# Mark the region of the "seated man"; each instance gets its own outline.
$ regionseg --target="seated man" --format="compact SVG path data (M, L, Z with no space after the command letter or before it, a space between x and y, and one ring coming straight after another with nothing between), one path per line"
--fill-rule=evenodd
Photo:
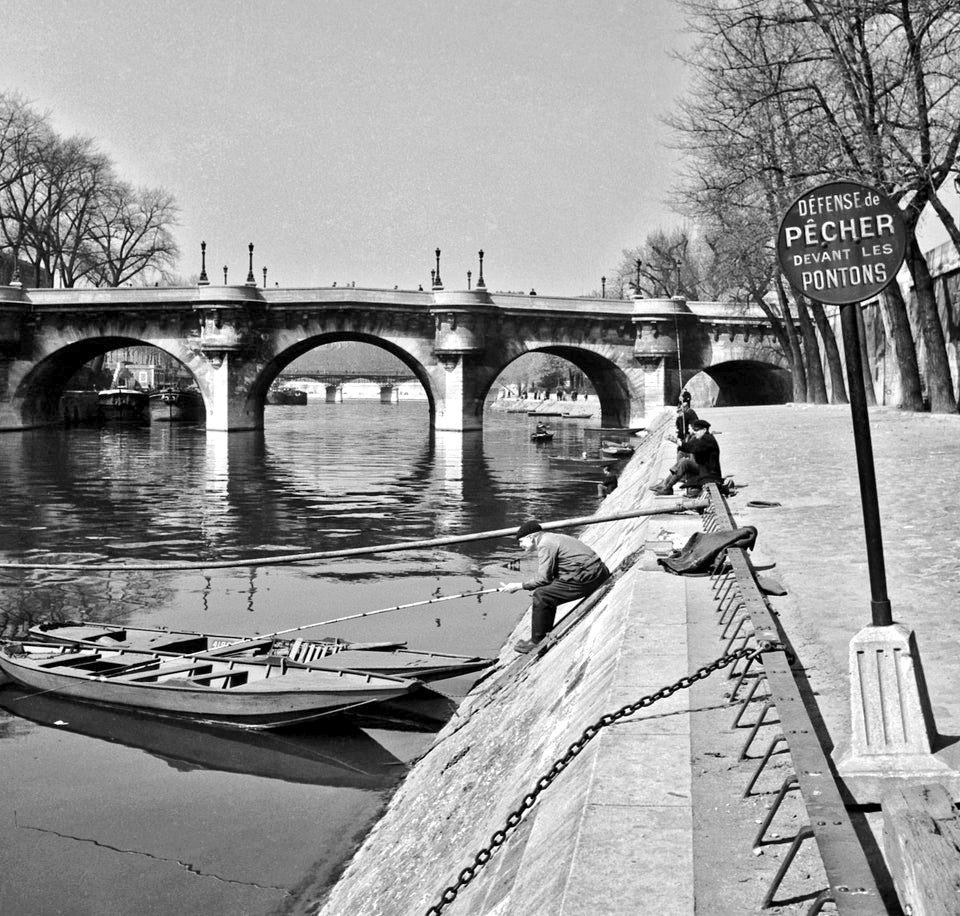
M721 483L723 479L720 463L719 448L715 438L709 433L710 423L704 420L697 419L691 424L692 434L688 441L678 443L678 452L683 453L666 478L648 489L659 495L672 495L674 484L683 481L688 485L699 485L712 481Z
M515 647L517 652L527 653L542 641L554 624L557 606L592 594L611 576L610 572L599 556L589 547L571 536L543 531L539 521L527 521L520 526L515 534L523 551L537 549L538 571L532 579L522 582L501 583L501 590L509 592L525 589L533 592L531 639L518 642Z
M602 470L603 478L598 484L598 496L604 498L612 493L618 487L618 475L608 466L604 466Z

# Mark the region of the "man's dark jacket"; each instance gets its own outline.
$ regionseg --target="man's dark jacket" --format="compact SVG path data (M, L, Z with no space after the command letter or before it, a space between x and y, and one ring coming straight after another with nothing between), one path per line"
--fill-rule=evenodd
M713 435L708 431L701 437L692 437L689 441L680 443L678 449L693 458L701 470L698 482L715 481L722 481L723 477L720 464L720 454L717 442Z

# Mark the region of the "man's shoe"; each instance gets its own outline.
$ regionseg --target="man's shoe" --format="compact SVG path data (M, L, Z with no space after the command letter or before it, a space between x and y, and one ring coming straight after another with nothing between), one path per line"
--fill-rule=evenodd
M514 647L515 651L524 654L528 653L541 644L540 642L531 640L519 640Z
M673 496L673 490L672 486L666 487L661 484L657 484L649 487L650 491L659 496Z

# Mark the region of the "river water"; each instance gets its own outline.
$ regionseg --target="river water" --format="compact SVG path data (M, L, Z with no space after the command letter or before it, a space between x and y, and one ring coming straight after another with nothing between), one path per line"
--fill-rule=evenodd
M554 420L555 441L543 446L531 442L528 416L487 411L483 434L433 433L425 402L311 402L305 407L268 407L264 433L209 434L197 427L163 424L141 429L45 430L0 434L0 559L23 563L145 561L164 564L285 555L420 540L515 526L528 517L551 519L588 515L597 508L597 469L553 460L596 443L586 430L598 421ZM371 824L412 760L429 745L430 734L340 722L263 734L195 727L29 695L8 685L0 689L0 910L22 916L54 914L283 913L303 890L334 877ZM245 568L149 572L0 571L0 626L5 637L50 617L252 635L449 594L497 586L518 554L512 538L354 558ZM411 647L465 654L495 655L527 606L522 595L493 594L378 615L307 632L365 640L406 640ZM473 679L460 677L436 685L448 697L463 695Z

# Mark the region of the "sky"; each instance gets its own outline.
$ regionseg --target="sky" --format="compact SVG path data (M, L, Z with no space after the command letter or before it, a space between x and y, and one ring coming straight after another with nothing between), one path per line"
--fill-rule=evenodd
M200 240L207 242L207 270L212 282L245 282L250 241L257 281L266 265L268 285L428 288L438 246L445 288L466 288L468 269L476 282L481 247L487 288L572 296L590 293L649 232L683 223L667 204L679 159L664 121L682 88L685 68L672 54L688 41L672 0L442 0L152 0L5 0L0 89L18 92L41 111L48 111L59 133L90 135L113 160L119 176L137 185L166 188L179 203L180 276L190 279L200 272Z

